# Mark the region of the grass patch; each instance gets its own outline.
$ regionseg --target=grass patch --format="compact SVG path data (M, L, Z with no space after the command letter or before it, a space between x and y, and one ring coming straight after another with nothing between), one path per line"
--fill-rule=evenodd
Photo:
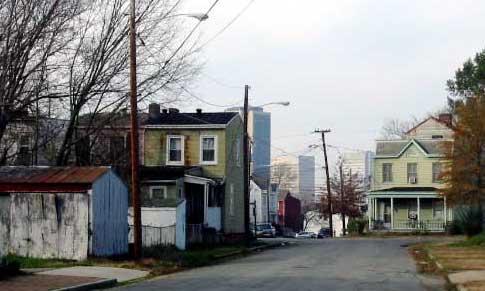
M485 232L483 232L479 234L469 238L464 241L459 242L451 244L450 245L450 246L455 247L472 247L476 246L481 247L485 247Z

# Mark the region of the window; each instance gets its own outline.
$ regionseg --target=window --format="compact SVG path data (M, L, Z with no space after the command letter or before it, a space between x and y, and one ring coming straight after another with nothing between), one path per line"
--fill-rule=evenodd
M20 137L19 144L18 156L17 159L18 159L17 164L20 165L27 166L31 165L31 160L30 141L30 136L28 135L23 135Z
M443 139L443 135L432 135L432 139Z
M408 183L412 184L416 184L417 182L417 163L408 163L407 166L407 175Z
M184 137L182 136L168 136L167 141L167 165L183 165L184 163Z
M278 184L271 184L271 191L273 192L277 192L278 186Z
M441 163L437 162L436 162L432 164L432 182L434 183L438 183L442 182L441 176L442 172L442 167Z
M211 165L217 164L217 136L203 136L205 135L201 136L200 155L201 159L200 160L201 164L213 164Z
M393 181L392 170L392 164L390 163L385 163L382 165L383 177L383 182L391 182Z
M230 199L229 204L229 214L230 216L234 216L234 184L231 183L230 185L229 198Z
M167 190L166 186L151 186L149 189L149 198L152 199L167 199Z

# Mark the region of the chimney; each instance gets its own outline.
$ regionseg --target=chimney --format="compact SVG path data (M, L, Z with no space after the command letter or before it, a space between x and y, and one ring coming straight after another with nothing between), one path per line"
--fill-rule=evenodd
M179 113L180 112L179 109L175 108L169 108L168 111L170 113Z
M159 118L160 114L160 105L156 103L150 103L149 106L149 117L151 120L155 120Z
M448 113L442 113L444 114L440 114L438 118L441 122L445 124L449 127L452 127L452 115Z
M168 112L168 111L165 107L163 110L162 108L162 113L165 114L169 113Z
M202 109L198 108L196 109L196 113L200 115L201 113L202 115Z

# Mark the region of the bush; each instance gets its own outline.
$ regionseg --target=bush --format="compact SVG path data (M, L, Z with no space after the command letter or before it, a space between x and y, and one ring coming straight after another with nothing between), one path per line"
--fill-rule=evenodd
M483 213L481 207L477 206L464 206L456 210L457 218L456 220L459 226L463 233L469 237L476 235L482 232L483 220Z
M366 219L362 218L352 218L354 219L350 219L347 225L348 232L351 234L356 234L361 235L363 234L368 222L367 221Z
M459 221L455 219L447 224L446 226L446 230L447 234L452 235L459 235L464 234L463 230Z
M21 274L20 268L20 264L17 260L13 260L8 256L0 259L0 280L2 280L12 276L15 276Z

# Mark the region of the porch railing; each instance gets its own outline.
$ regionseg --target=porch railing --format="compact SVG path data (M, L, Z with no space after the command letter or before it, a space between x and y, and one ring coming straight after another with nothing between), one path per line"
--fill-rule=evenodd
M410 219L406 220L394 220L393 225L389 222L385 223L384 221L380 220L372 220L370 229L375 230L409 230L432 231L444 231L446 225L443 220L413 220Z

